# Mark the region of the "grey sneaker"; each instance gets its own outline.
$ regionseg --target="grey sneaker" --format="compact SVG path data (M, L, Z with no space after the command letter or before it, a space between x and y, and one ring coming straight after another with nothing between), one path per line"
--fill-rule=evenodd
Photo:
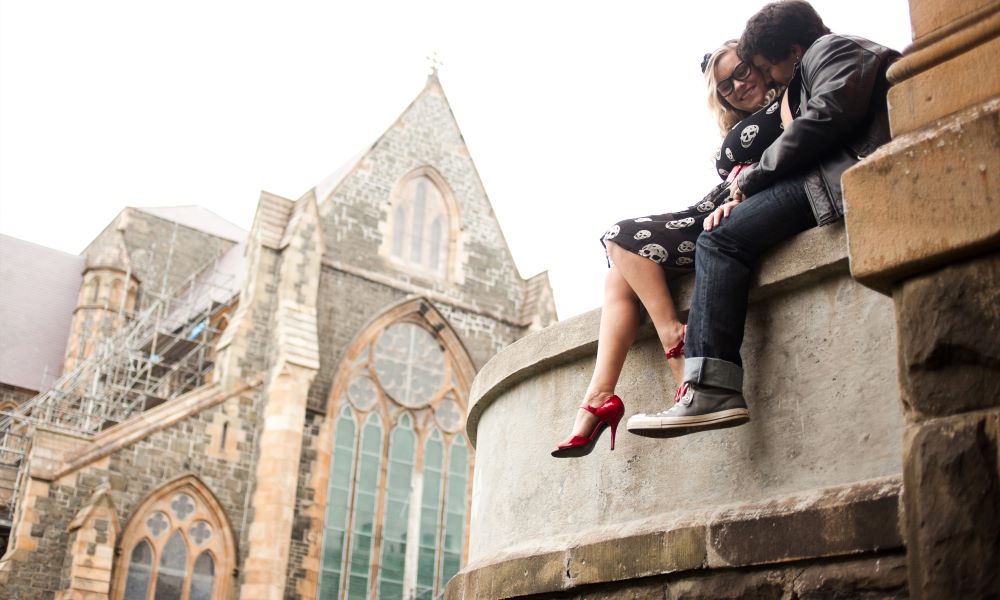
M725 428L743 424L749 420L749 411L742 394L734 391L691 384L685 384L675 405L668 410L653 414L635 414L627 420L627 428L631 433L654 437L671 437L704 430Z

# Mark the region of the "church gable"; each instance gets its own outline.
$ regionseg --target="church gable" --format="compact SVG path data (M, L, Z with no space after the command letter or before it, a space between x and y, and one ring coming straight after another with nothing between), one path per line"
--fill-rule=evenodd
M501 314L513 314L518 308L523 285L477 172L437 77L431 74L425 88L396 121L348 171L338 183L316 188L323 221L327 263L337 267L383 274L393 279L467 300Z

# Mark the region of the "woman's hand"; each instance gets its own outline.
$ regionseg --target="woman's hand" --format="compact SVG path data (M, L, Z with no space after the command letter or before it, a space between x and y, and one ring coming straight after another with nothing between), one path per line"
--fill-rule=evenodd
M711 214L704 219L703 224L704 231L710 231L721 223L724 218L728 217L732 209L742 201L734 199L729 201L715 209Z

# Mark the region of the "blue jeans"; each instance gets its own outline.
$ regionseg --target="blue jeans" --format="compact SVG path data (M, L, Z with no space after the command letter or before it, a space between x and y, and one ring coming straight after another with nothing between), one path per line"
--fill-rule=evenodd
M740 350L742 344L752 275L760 256L768 249L798 233L817 226L801 177L791 177L747 198L732 210L729 217L711 231L702 233L697 240L695 256L695 286L689 315L685 347L685 382L741 391L743 374Z

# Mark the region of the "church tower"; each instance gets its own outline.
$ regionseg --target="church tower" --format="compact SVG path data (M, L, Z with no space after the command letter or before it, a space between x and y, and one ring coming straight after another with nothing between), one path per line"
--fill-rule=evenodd
M118 223L112 236L105 245L95 248L86 255L86 264L76 308L74 312L62 372L67 373L94 353L98 345L124 326L134 313L140 282L131 269L123 235L123 223Z

